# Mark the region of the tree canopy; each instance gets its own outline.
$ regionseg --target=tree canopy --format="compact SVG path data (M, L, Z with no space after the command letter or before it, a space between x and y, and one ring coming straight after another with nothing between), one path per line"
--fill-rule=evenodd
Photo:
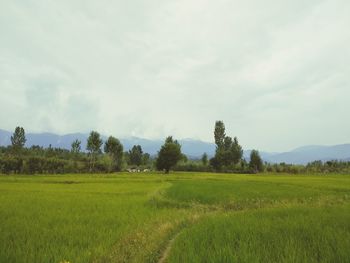
M181 149L181 147L177 140L172 140L174 139L170 136L166 138L164 145L162 145L160 150L158 154L158 158L156 160L156 168L159 170L163 170L166 172L164 173L169 173L170 169L177 164L177 162L181 160L182 156Z
M16 127L14 132L12 136L11 137L11 141L13 149L18 150L22 149L24 146L26 141L25 132L24 128L22 127Z
M140 166L142 164L143 158L143 154L142 147L139 145L134 145L129 151L129 156L130 164L133 165Z
M101 153L101 147L103 143L99 133L95 131L91 131L91 132L88 138L87 143L86 149L89 151L90 157L90 170L92 171L94 168L95 163L96 159L96 156Z
M252 150L250 154L250 159L249 166L254 173L261 172L264 170L263 163L263 162L258 151L256 150Z
M118 139L112 136L110 136L105 143L104 149L105 153L109 154L111 157L113 161L112 170L116 171L120 171L122 167L123 151L123 146Z
M205 167L208 163L208 157L207 153L204 153L201 158L202 163Z
M81 141L80 141L77 139L73 141L71 145L71 152L76 154L80 152L81 150Z
M215 126L214 132L214 136L215 142L217 149L223 147L226 134L225 133L225 126L223 122L224 121L216 121Z
M212 158L210 162L214 169L220 170L224 167L231 167L238 164L242 160L243 152L242 148L239 144L236 136L233 140L230 136L226 136L225 127L224 123L221 121L216 121L214 131L214 137L216 146L216 150L214 158Z

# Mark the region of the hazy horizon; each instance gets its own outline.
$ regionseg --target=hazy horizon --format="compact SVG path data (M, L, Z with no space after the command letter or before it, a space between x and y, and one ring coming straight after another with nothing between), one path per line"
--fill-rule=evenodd
M120 137L134 136L149 139L163 139L170 134L179 139L191 138L213 143L213 128L216 120L224 120L227 136L236 136L245 149L257 149L276 152L286 151L305 145L330 145L350 143L349 101L350 93L350 2L343 0L280 1L270 0L262 2L257 0L239 1L201 1L197 0L165 1L45 1L4 1L0 3L0 104L0 128L12 132L16 126L23 126L27 132L47 132L63 134L95 130L105 135Z
M272 153L279 153L290 152L297 149L306 147L321 146L329 147L343 145L350 145L350 142L342 142L344 143L334 144L311 144L297 145L291 148L278 151L270 151L265 149L255 148L248 148L244 145L242 145L243 149L243 150L248 151L255 149L261 151L259 152ZM64 133L46 132L48 131L36 132L26 131L26 134L46 134L44 133L51 134L61 136L76 134L79 134L88 136L90 132L78 132ZM148 140L156 142L157 141L162 142L166 139L164 138L148 138L136 136L122 136L118 138L121 139L141 139ZM188 138L176 138L177 140L184 141L197 141L197 140L205 143L209 143L215 145L214 138L210 141L209 139L208 141L194 138L186 137ZM106 137L111 136L109 135L114 136L113 134L103 134L102 132L101 136L105 136ZM6 131L12 133L12 131L5 130L1 128L0 129L1 130ZM1 137L0 140L0 146L4 144L1 143ZM10 141L7 143L10 144Z

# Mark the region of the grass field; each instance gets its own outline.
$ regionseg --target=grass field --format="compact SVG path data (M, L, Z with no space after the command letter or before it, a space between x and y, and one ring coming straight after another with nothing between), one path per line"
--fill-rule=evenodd
M173 173L168 175L149 174L72 175L41 176L0 176L0 262L59 262L68 261L72 263L85 262L350 262L350 175L293 176L289 175L248 175L193 173Z

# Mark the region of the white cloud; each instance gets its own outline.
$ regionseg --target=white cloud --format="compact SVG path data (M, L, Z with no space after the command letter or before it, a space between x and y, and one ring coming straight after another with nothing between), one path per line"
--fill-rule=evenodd
M214 122L218 119L224 120L229 134L236 135L247 149L252 147L269 150L285 150L304 144L328 144L349 142L350 125L346 120L350 107L347 99L350 95L350 49L348 44L350 40L350 4L347 0L279 1L275 0L261 1L254 0L242 1L221 0L217 1L194 0L166 1L32 1L0 2L0 104L0 128L12 129L19 124L32 131L52 131L62 133L95 129L107 134L122 136L130 135L153 138L162 138L169 134L182 138L189 137L211 140Z

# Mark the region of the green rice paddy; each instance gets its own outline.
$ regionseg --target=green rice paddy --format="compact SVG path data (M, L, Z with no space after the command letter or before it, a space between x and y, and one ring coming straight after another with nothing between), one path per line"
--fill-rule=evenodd
M172 173L168 175L156 173L121 173L104 175L70 175L0 176L0 262L62 262L67 261L71 263L102 262L350 262L350 175L304 175L300 176L267 174L263 175L214 174L208 173Z

